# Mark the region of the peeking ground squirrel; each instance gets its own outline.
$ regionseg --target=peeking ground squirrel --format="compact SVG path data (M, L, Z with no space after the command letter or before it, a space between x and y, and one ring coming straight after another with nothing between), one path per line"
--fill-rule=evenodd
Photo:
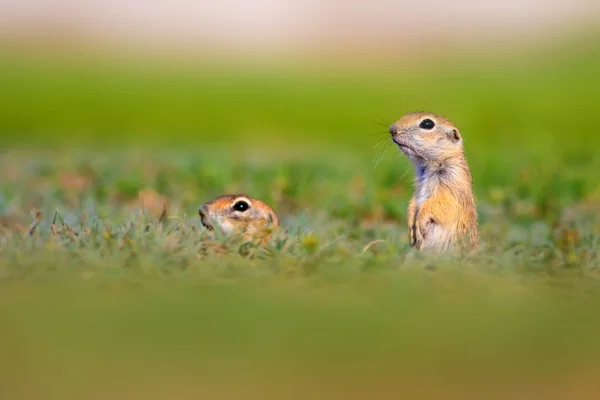
M472 177L464 154L462 137L455 125L447 119L432 113L416 112L405 115L388 128L393 140L414 165L416 177L415 182L415 191L408 205L409 244L419 250L429 250L435 252L469 250L475 250L479 244L476 204L472 189Z
M216 227L222 231L225 235L234 234L241 234L245 240L252 241L258 241L263 244L270 240L272 232L279 228L279 223L278 218L273 209L263 202L242 194L232 194L230 195L224 195L202 205L199 209L199 213L202 223L207 229L212 230Z

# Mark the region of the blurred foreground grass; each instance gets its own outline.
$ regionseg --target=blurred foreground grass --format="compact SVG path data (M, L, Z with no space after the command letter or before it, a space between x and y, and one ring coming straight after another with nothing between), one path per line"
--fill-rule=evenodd
M236 277L217 282L213 270L225 268L225 261L204 263L185 272L177 271L162 279L135 268L126 272L130 279L98 275L61 284L44 282L3 286L0 296L2 328L0 336L2 388L5 398L151 398L396 398L401 397L428 398L594 398L598 388L598 294L596 282L555 279L551 285L544 281L494 276L469 268L432 274L414 268L378 276L357 274L351 278L263 279ZM360 261L329 268L360 268Z
M600 161L593 117L600 103L599 54L592 43L587 47L490 61L474 57L417 66L402 62L366 67L353 66L181 67L25 57L5 54L0 67L0 142L5 147L0 157L0 390L1 398L346 398L451 397L590 398L597 392L600 241ZM455 121L462 130L479 206L483 247L480 253L461 261L423 257L409 250L404 220L413 177L409 162L391 147L379 161L377 141L389 142L385 125L414 108L435 111ZM269 202L280 216L286 233L264 248L212 236L201 228L195 211L201 203L223 193L240 191Z

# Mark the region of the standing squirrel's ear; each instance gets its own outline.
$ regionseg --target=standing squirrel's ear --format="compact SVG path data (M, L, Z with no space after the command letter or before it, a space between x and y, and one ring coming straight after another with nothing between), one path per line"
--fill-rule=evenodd
M457 142L461 140L461 139L460 135L457 129L451 129L447 134L450 140L454 142Z

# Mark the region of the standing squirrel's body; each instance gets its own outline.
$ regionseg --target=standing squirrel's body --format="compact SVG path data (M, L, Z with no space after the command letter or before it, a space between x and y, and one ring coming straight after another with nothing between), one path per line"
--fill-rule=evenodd
M199 209L199 214L203 225L210 230L218 228L226 235L233 234L241 234L245 240L252 241L258 241L263 244L270 240L272 232L279 228L279 223L278 218L273 209L261 201L242 194L237 194L233 195L223 195L212 201L203 204Z
M443 117L430 113L409 113L391 125L389 131L393 140L414 165L416 174L414 194L409 203L408 210L409 244L419 250L428 250L436 252L468 250L475 250L479 244L475 199L473 194L471 174L464 155L462 138L456 126Z

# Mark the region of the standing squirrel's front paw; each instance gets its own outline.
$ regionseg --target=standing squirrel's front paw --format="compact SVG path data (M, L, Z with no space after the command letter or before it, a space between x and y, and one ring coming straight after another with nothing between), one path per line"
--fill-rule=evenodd
M414 228L409 226L408 231L409 241L409 245L412 247L414 247L416 243L415 229Z
M414 228L415 234L415 246L418 250L421 248L426 238L431 227L436 222L432 218L426 217L421 217L417 222Z
M418 250L420 250L425 239L424 231L419 227L415 227L414 232L414 243L413 247L414 247Z

